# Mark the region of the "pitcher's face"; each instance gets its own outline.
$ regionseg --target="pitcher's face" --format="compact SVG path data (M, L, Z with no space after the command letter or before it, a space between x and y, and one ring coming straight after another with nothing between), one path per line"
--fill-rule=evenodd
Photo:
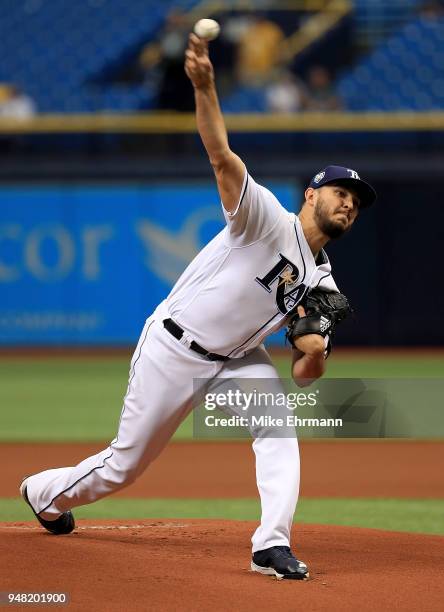
M313 215L316 223L321 231L327 236L332 239L338 238L350 230L359 212L359 199L355 191L349 187L338 183L325 185L314 191L315 202Z

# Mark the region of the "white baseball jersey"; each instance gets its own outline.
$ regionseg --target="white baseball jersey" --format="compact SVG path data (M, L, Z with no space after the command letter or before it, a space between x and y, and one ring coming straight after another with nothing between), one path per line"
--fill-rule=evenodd
M332 289L336 287L330 276L330 266L324 253L321 265L316 265L296 216L287 212L271 193L246 175L239 204L233 214L226 214L227 227L210 242L188 267L168 297L147 320L132 358L129 379L117 435L107 448L73 466L46 470L25 479L27 499L34 510L43 520L53 520L66 511L102 498L134 481L160 453L196 400L196 383L220 391L222 382L264 379L267 392L284 394L285 390L264 347L259 345L264 337L285 323L287 313L294 308L308 287L320 284ZM261 521L252 538L253 552L276 546L290 546L290 536L299 488L299 456L296 435L283 436L271 427L254 441L256 476L261 502ZM185 343L179 342L164 329L163 321L170 315L198 343L214 352L239 357L225 361L209 361L190 349Z
M321 286L329 290L338 290L331 275L331 268L327 255L322 250L316 263L296 214L288 212L269 190L257 184L246 171L239 203L231 214L224 210L227 226L208 243L189 265L176 283L166 301L169 315L198 343L209 351L232 357L240 357L261 343L265 337L286 325L288 313L294 310L309 287Z

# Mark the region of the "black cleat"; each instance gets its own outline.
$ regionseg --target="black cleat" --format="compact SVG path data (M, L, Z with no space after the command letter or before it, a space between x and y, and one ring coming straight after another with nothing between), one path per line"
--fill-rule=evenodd
M20 489L20 493L26 503L29 505L40 524L49 532L55 535L69 534L75 529L75 520L70 510L63 513L55 520L46 520L40 517L34 510L28 499L27 492L27 479L24 479L21 484Z
M252 571L258 572L262 574L274 576L279 580L283 579L306 580L310 577L306 564L296 559L288 546L275 546L267 549L255 552L252 559L251 566Z

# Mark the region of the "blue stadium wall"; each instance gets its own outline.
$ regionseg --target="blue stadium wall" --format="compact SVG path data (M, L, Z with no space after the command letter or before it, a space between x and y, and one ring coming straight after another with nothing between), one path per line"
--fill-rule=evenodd
M205 243L223 227L219 199L206 161L199 170L193 157L193 180L184 178L187 172L179 173L180 164L161 165L165 170L162 180L110 178L91 180L77 179L11 180L0 182L0 345L133 345L146 318L159 301L165 297L185 266ZM398 156L393 156L395 168L389 171L388 163L357 161L356 166L376 186L379 196L377 204L360 215L352 231L345 237L327 246L337 284L349 297L355 311L354 317L343 323L335 341L339 345L439 346L444 344L442 317L444 310L444 287L441 280L442 248L444 241L444 207L442 201L441 164L402 165ZM298 210L303 188L314 168L323 167L320 160L295 160L289 165L271 157L266 163L253 162L248 165L255 179L270 187L289 210ZM271 338L271 342L283 347L282 335ZM346 163L346 156L335 156L339 163ZM11 169L5 164L4 170L11 178ZM299 168L298 173L292 176L292 168Z
M54 184L23 187L12 185L0 188L0 344L7 345L126 345L135 343L146 318L169 291L186 266L203 246L225 226L214 183L207 181L194 182L132 183L124 185L96 184ZM277 181L267 184L289 210L294 210L300 199L300 191L293 183ZM282 343L282 333L275 341Z

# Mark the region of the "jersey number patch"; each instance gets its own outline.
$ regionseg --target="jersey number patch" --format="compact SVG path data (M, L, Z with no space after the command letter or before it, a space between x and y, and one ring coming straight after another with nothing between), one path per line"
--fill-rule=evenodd
M276 303L279 310L282 314L286 314L293 310L303 296L307 288L303 283L297 284L299 276L299 270L295 264L279 252L280 261L266 274L262 278L256 277L255 279L268 293L272 293L272 285L276 283Z

